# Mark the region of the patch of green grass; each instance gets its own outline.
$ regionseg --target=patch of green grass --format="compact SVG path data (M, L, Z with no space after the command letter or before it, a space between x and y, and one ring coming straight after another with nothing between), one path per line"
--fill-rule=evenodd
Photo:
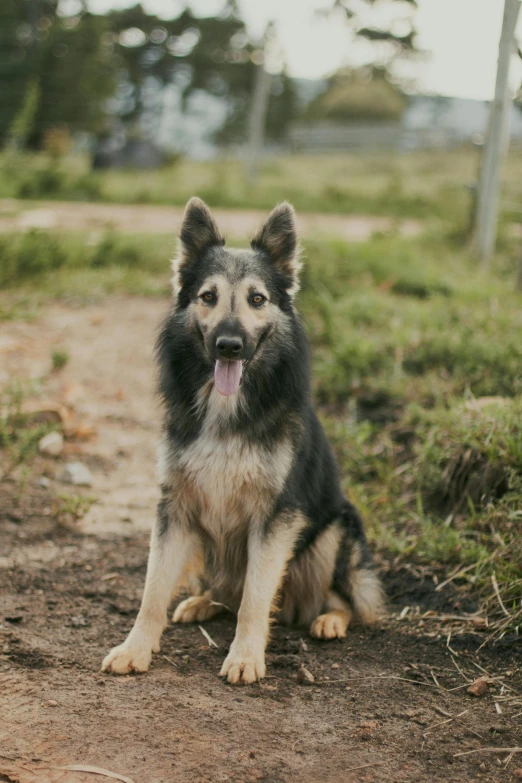
M41 154L0 155L0 198L37 198L182 205L195 193L215 207L271 209L277 202L287 198L301 211L336 212L346 214L367 214L419 218L444 218L465 226L470 207L470 196L467 186L476 180L478 165L477 151L463 147L457 150L436 150L401 154L356 152L340 155L287 155L267 160L261 165L257 181L253 184L245 177L245 165L235 157L202 162L180 159L155 171L114 170L90 173L87 158L69 157L58 163ZM522 154L512 151L503 172L503 198L507 205L520 202L522 194Z
M0 320L27 316L28 310L37 308L40 301L50 297L61 298L78 304L91 302L108 293L121 292L132 294L165 295L169 290L170 262L174 245L173 237L160 235L138 235L120 236L110 232L87 234L70 232L61 234L34 229L26 233L7 233L0 236L0 255L3 263L0 269L0 286L3 290L0 299Z

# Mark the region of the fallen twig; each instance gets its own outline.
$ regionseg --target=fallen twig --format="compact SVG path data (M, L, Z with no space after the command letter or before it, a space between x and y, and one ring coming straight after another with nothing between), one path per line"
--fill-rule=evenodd
M432 709L435 711L445 717L450 718L452 717L450 713L449 713L443 709L433 704Z
M371 762L356 767L348 768L350 769L345 769L344 772L350 772L374 766L381 765L382 765L389 762L387 760L385 761Z
M504 748L486 747L458 753L453 755L454 759L456 757L468 755L476 753L488 753L492 752L497 753L508 753L512 754L517 753L522 753L522 747Z
M197 625L203 635L207 641L210 647L219 648L219 645L215 643L215 642L211 637L204 627L201 626L201 625Z
M451 639L451 630L448 634L446 642L446 646L448 650L450 650L451 653L457 657L458 657L459 653L452 648L449 643Z
M136 783L130 778L100 767L78 764L80 765L70 765L63 767L58 767L58 769L72 771L85 772L100 775L118 780L124 783Z
M432 685L431 683L415 680L394 675L386 676L376 676L339 678L332 680L317 680L315 684L332 684L355 681L386 680L395 680L407 682L426 687L439 690L439 689L444 690L441 686Z
M470 711L467 709L455 716L449 718L443 721L437 723L427 728L423 734L424 738L428 732L438 727L451 722L461 717Z
M468 683L472 682L472 680L466 676L466 675L458 665L453 656L454 655L451 655L451 659L456 668L462 676Z
M177 664L167 656L166 655L162 655L163 658L172 665L172 666L177 667Z

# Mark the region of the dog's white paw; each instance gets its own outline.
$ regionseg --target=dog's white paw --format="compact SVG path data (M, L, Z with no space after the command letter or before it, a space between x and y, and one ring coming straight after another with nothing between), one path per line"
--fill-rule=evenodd
M233 647L225 660L221 669L220 676L226 677L228 682L232 684L251 684L261 679L265 676L266 670L264 656L264 651L260 653L251 649L244 650L241 654L235 653Z
M138 645L126 642L112 649L104 659L102 665L102 671L115 674L123 675L146 672L149 668L152 655L152 649L150 645Z
M332 611L325 614L319 615L313 622L310 629L310 635L318 639L328 640L338 638L344 638L346 635L346 631L349 624L350 618L346 612L340 611Z
M174 623L183 623L202 622L210 619L221 611L222 607L213 603L211 598L206 594L201 596L191 596L180 603L177 607L172 618Z

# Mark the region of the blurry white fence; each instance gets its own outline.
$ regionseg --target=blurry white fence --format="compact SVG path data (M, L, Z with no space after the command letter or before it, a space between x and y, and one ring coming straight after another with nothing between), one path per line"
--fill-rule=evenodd
M452 147L463 141L456 132L445 128L437 128L407 129L398 124L338 124L323 122L325 123L296 123L289 130L287 142L291 150L295 152L329 152L345 150L369 149L396 150L409 150Z

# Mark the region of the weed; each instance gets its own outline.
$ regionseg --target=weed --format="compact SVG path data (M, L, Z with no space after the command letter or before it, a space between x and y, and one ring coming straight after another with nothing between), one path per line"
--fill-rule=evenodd
M66 351L55 349L53 349L51 355L52 363L52 367L55 372L61 369L66 366L70 359L69 355Z
M77 522L83 518L95 501L95 497L91 495L86 495L79 493L72 493L55 492L53 499L53 513L58 524L65 525Z
M34 384L23 384L19 382L14 382L0 392L0 453L1 461L0 480L7 478L17 466L30 460L37 453L39 440L46 434L57 427L47 423L38 421L32 416L23 412L22 407L24 399L36 390Z

